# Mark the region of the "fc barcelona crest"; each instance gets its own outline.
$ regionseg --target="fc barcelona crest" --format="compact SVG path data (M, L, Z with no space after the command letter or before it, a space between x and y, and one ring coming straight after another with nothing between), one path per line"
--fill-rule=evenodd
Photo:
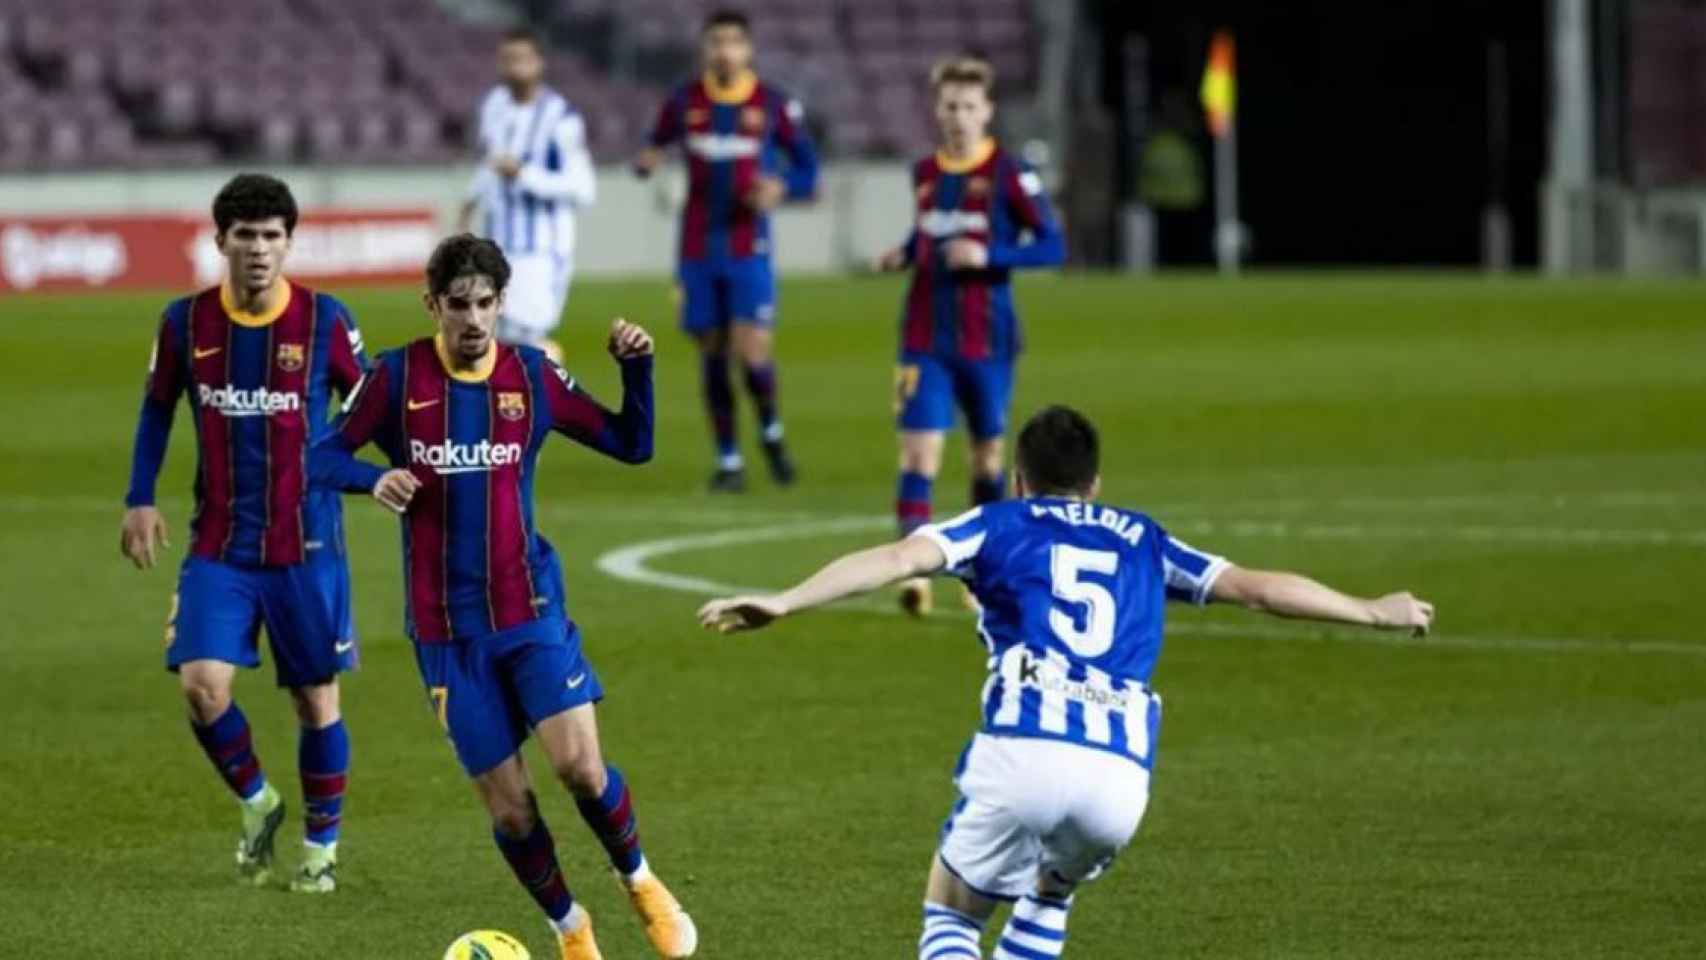
M497 400L497 413L506 420L514 421L522 419L526 414L523 392L498 392L496 396Z
M973 177L968 179L966 186L966 194L970 197L980 197L985 195L989 192L991 185L991 181L986 177Z
M294 343L285 343L279 345L277 352L277 363L279 368L286 372L296 372L304 366L305 360L305 345Z
M934 192L934 181L926 181L917 185L916 192L917 200L922 203L928 201Z
M741 111L741 123L744 129L753 132L761 130L764 125L765 115L764 108L757 106L748 106Z
M692 127L698 125L706 120L708 113L705 109L699 108L690 108L685 111L685 121L687 126Z

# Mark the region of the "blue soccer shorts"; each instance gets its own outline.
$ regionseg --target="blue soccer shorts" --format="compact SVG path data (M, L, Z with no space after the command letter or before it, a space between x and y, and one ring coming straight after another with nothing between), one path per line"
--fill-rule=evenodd
M346 557L334 550L312 548L305 563L271 568L240 566L192 555L183 562L167 628L166 667L174 672L185 662L208 659L250 668L259 666L258 631L265 626L279 687L294 688L325 683L357 665L359 657L351 608L349 571Z
M905 353L896 371L898 428L907 431L943 431L954 426L956 407L963 412L971 435L979 441L1003 436L1006 432L1008 411L1014 379L1014 365L1011 359L980 360L926 353Z
M518 752L530 729L551 716L603 698L602 684L582 653L578 627L562 617L547 617L503 631L445 643L415 643L417 661L433 708L467 774L472 778L491 770Z
M753 256L736 258L682 260L678 267L677 276L681 301L681 328L693 336L727 328L736 321L772 328L776 318L776 289L773 271L768 256Z

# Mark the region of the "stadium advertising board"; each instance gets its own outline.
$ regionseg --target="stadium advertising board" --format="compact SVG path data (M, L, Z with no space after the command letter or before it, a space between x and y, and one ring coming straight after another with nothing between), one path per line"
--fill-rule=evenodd
M218 282L225 262L214 246L214 228L204 215L157 214L118 216L0 216L0 291L68 291L205 286ZM440 233L436 215L430 208L378 210L313 209L304 212L299 220L286 273L305 282L341 284L416 280Z

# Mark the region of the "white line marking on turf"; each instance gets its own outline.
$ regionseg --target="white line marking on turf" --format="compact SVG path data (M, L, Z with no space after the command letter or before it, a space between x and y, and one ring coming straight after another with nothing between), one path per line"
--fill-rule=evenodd
M1167 633L1213 637L1336 640L1404 646L1524 651L1618 653L1651 653L1706 656L1706 645L1666 639L1584 638L1438 633L1423 641L1403 636L1319 625L1264 623L1240 624L1198 620L1187 615L1168 618ZM753 527L656 539L615 548L596 558L597 569L616 579L699 596L718 596L768 592L774 588L738 584L653 569L650 561L685 552L888 529L894 521L889 517L867 515L763 527ZM1370 528L1347 526L1290 529L1283 524L1246 524L1249 536L1298 536L1301 530L1329 538L1366 537ZM1579 534L1667 534L1663 531L1581 531L1556 529L1560 539L1551 542L1606 542L1580 539ZM838 609L892 614L900 612L891 604L839 603ZM1440 528L1404 527L1390 530L1395 535L1440 538ZM1468 532L1465 539L1480 540L1493 527L1443 528ZM1706 532L1691 534L1691 539L1641 542L1706 542ZM724 569L739 570L738 562L731 559ZM1548 531L1514 528L1529 534Z

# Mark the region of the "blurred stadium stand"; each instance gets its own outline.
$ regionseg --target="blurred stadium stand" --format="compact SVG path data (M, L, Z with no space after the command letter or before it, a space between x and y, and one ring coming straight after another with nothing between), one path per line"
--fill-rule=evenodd
M493 50L502 25L462 19L434 0L87 0L64 4L0 0L0 171L187 167L233 161L329 164L440 163L466 157L467 126L479 97L493 82ZM925 77L931 63L945 52L973 48L992 58L1009 93L1034 84L1036 43L1026 0L753 0L743 5L754 19L762 74L803 99L827 153L842 156L912 155L932 141ZM710 5L700 0L558 0L524 5L556 45L550 80L587 113L592 149L600 161L619 160L637 146L664 91L694 70L699 23Z

